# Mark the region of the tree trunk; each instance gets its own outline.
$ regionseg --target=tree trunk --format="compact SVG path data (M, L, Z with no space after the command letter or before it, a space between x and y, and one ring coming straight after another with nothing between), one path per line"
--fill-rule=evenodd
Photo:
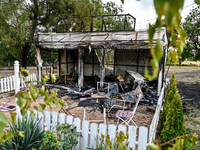
M24 66L25 70L27 66L27 57L31 47L31 44L27 43L25 43L25 44L22 51L22 64L21 64L23 68Z

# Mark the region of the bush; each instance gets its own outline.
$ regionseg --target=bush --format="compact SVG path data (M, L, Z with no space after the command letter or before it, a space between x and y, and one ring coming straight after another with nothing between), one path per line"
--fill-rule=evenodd
M0 147L1 150L30 150L33 148L39 148L42 142L41 141L44 135L39 126L39 122L41 121L36 121L36 120L30 117L29 118L25 117L22 120L18 119L17 123L14 123L13 127L12 125L10 131L15 133L15 134L12 139L12 142L8 141L5 141L7 142L1 144Z
M42 140L42 144L39 150L56 150L60 148L62 146L63 149L66 150L71 150L74 146L78 144L78 137L81 135L76 131L76 127L72 128L71 125L67 124L59 124L56 126L56 130L58 133L57 135L54 130L47 131L45 134L44 138ZM64 134L65 137L63 141L61 138L61 136Z
M182 103L180 99L180 95L176 92L168 110L165 123L164 122L164 126L161 132L161 143L164 143L178 136L184 135L185 133L184 118L183 114L183 110ZM162 149L166 149L171 145L167 145L163 147L162 148Z
M167 90L165 97L165 99L163 107L163 111L161 115L161 119L160 130L161 132L164 126L164 122L165 124L167 114L169 110L170 103L171 103L174 97L174 95L177 91L177 86L175 78L175 74L173 74L170 80L170 83Z

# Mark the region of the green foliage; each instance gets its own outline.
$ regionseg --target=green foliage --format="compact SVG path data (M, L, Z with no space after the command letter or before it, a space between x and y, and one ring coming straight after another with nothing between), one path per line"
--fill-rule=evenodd
M58 124L56 127L57 135L54 130L47 131L45 134L44 138L42 140L43 142L39 150L56 150L60 148L62 146L63 149L66 150L71 150L74 146L78 144L78 139L80 135L76 130L76 127L72 128L71 125L67 124ZM65 137L64 140L61 140L61 136L64 134Z
M165 97L165 99L163 107L163 111L161 115L161 119L160 130L161 132L164 126L165 120L166 122L166 117L170 107L171 107L171 103L174 98L174 95L177 91L177 86L175 76L175 74L173 74L170 80L170 83L167 90Z
M118 136L113 140L115 141L110 141L110 137L108 133L106 137L102 134L101 135L100 140L100 144L97 143L97 140L96 143L96 148L94 149L99 150L127 150L128 148L128 144L129 144L127 141L129 137L129 136L128 132L126 136L122 131L121 131ZM132 148L129 148L130 149L132 150Z
M12 137L12 141L6 141L0 145L1 150L12 150L17 149L26 150L34 148L39 148L41 144L41 139L42 139L44 135L40 128L39 123L41 121L36 121L36 119L29 117L30 118L24 117L23 116L22 120L18 119L17 123L14 123L14 125L12 125L10 130L9 131L14 133L14 136Z
M196 60L200 59L200 43L199 39L200 31L200 23L199 25L200 17L200 8L198 5L197 7L192 9L188 16L185 18L185 22L182 25L183 29L187 32L187 45L186 50L194 51L193 52L193 53L195 60Z
M191 135L187 135L187 134L185 135L176 137L176 138L170 140L165 143L158 145L157 142L151 143L149 144L147 148L151 150L161 150L161 147L163 150L163 146L166 146L167 144L170 145L172 145L166 149L169 150L179 150L186 149L190 150L195 146L197 145L198 138L196 134Z
M166 116L166 120L164 124L164 126L162 130L160 136L161 134L161 143L164 143L178 136L184 135L185 133L184 118L183 114L183 110L182 103L180 99L180 95L176 92L174 95L174 97L171 103L170 102L170 107L168 108L168 112ZM166 148L170 146L168 145L164 145L166 146L161 149L168 149Z
M58 140L57 139L57 135L54 130L50 130L46 132L45 131L44 137L42 139L42 143L40 147L39 146L39 150L59 150L60 146L61 148L62 142Z

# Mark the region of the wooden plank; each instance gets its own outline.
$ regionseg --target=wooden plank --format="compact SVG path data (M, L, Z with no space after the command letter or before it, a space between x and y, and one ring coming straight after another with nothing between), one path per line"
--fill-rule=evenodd
M5 92L4 91L3 84L3 78L0 79L1 87L1 93Z
M10 84L10 90L12 91L14 88L13 83L12 76L9 76Z
M116 125L110 124L108 126L108 133L110 136L110 140L113 141L115 139L116 135Z
M107 131L107 125L102 123L102 124L99 125L99 138L100 136L99 141L99 145L101 141L100 142L101 135L104 135L104 144L105 142Z
M75 118L74 121L74 127L76 127L77 132L79 132L80 134L81 130L81 120L79 118ZM80 136L78 139L78 143L74 148L74 150L79 150L80 148Z
M38 118L40 121L39 125L41 129L41 131L44 131L44 116L42 112L38 112Z
M49 111L45 111L44 115L45 113L45 123L48 124L44 127L48 127L48 130L52 129L51 128L51 112Z
M82 148L86 149L87 147L88 149L88 143L89 143L88 139L89 129L89 121L82 121Z
M134 149L135 149L136 138L137 132L137 128L134 126L129 126L129 131L128 129L129 136L129 140L128 138L129 145L128 146Z
M9 77L5 78L7 79L7 90L10 91L10 82Z
M126 126L124 125L119 125L118 128L118 134L122 131L126 136Z
M15 76L14 75L12 76L13 82L13 87L14 85L13 89L15 89Z
M52 126L54 129L55 132L56 130L56 128L58 120L58 112L54 111L52 113Z
M71 125L73 125L73 116L72 115L68 115L67 118L67 123Z
M146 150L147 148L146 149L147 143L147 138L148 132L148 128L141 126L143 127L139 127L139 133L138 146L138 150Z
M7 92L7 82L5 77L4 80L4 92Z
M96 149L97 135L98 125L96 123L92 123L91 125L91 129L90 133L91 131L90 138L90 148L95 149Z
M60 113L59 116L59 124L64 124L65 123L65 119L66 115L64 113ZM61 139L64 140L64 134L62 134Z

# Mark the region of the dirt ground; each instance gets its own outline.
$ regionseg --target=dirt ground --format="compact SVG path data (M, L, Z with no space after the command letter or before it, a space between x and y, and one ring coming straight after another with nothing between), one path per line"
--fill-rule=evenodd
M189 131L192 133L197 132L200 138L200 67L198 66L180 66L182 67L176 66L171 66L167 75L169 79L174 72L176 74L177 84L178 89L183 103L184 108L185 120L185 124L189 133ZM135 116L133 120L134 120L138 126L144 126L149 127L150 124L155 110L155 106L138 106ZM81 120L83 117L83 109L82 107L78 107L70 110L70 113L74 115L74 117L79 117ZM9 101L10 99L14 94L13 92L9 92L11 93L4 94L0 94L0 102L4 101L5 102ZM67 100L69 98L65 97L64 97L67 101L69 107L73 107L77 105L79 101L75 100ZM103 119L102 115L100 111L97 111L93 117L92 119ZM0 77L4 74L8 75L9 73L13 74L12 70L1 70ZM111 118L107 118L107 124L116 124L116 119ZM87 108L87 119L90 119L92 112L91 108ZM31 106L39 105L39 103L43 103L43 101L41 97ZM54 111L58 111L61 109L54 105L53 109ZM15 100L14 98L11 102L11 103L15 104ZM9 112L5 112L6 115L9 115ZM36 72L36 70L31 70L31 72ZM46 108L45 110L50 110L50 108ZM116 113L113 110L112 114ZM167 72L168 67L167 65L166 70Z

